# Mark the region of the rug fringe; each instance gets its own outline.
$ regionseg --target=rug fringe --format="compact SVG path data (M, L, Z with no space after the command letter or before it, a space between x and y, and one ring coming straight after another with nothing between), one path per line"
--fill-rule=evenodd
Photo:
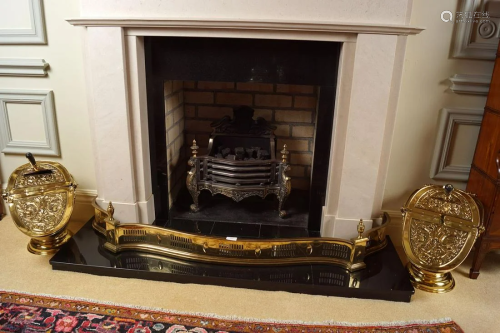
M309 325L326 325L352 327L369 327L373 326L396 327L414 325L427 325L451 323L455 321L448 317L438 319L424 320L399 321L385 322L349 323L351 322L329 321L321 321L315 322L295 320L291 320L261 319L235 316L233 315L220 315L212 313L190 312L163 309L161 308L141 306L126 304L83 298L68 296L56 296L40 293L31 293L14 290L0 290L0 293L10 293L31 296L35 296L52 298L66 300L86 302L119 307L131 308L140 310L160 312L168 314L193 316L223 320L228 320L246 322L256 322L268 324L286 324Z

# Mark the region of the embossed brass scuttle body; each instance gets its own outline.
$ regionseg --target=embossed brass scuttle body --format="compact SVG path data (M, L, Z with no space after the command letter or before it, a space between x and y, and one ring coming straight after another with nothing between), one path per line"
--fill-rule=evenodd
M450 185L441 186L437 185L428 185L416 191L411 195L403 208L403 248L410 262L408 268L412 284L417 288L428 292L441 293L451 291L456 284L450 272L465 260L479 234L484 230L482 223L483 210L480 202L468 193L455 189Z
M36 162L29 152L27 156L31 162L19 167L11 174L6 191L2 196L8 205L13 221L20 230L31 238L27 248L29 252L40 255L52 254L72 236L66 228L73 210L75 196L74 192L77 186L72 177L62 165L56 162L42 161Z

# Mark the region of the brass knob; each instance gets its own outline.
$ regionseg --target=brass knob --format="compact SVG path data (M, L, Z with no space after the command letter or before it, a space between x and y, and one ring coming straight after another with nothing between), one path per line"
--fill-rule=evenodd
M192 146L190 148L192 151L192 157L197 157L197 155L199 147L197 144L195 139L194 138Z
M111 201L110 201L108 205L107 211L109 220L112 221L114 220L114 217L113 217L115 209L114 208Z
M284 144L283 148L280 152L282 155L282 161L283 163L287 163L288 155L289 155L289 151L287 150L287 146L288 145Z
M447 184L443 186L443 188L448 196L449 195L451 194L451 193L454 189L453 185L449 184Z
M363 237L362 235L365 230L365 226L363 222L363 219L360 219L360 220L357 227L358 237L358 239L364 238Z

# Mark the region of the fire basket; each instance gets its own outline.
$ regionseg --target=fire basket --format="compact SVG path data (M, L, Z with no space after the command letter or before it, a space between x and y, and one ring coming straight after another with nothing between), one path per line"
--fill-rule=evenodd
M199 148L194 139L191 147L192 155L187 163L191 168L188 172L186 184L194 202L190 207L193 212L199 211L198 197L202 190L209 190L213 195L222 194L238 202L245 198L252 196L258 196L264 199L268 194L274 194L278 197L279 203L278 209L280 217L285 217L286 213L283 206L291 191L291 179L286 174L290 169L288 162L288 151L285 144L281 152L281 159L276 159L276 138L274 134L276 127L271 125L263 118L253 119L254 110L246 106L233 109L233 118L226 116L210 124L213 129L209 142L207 155L197 156Z

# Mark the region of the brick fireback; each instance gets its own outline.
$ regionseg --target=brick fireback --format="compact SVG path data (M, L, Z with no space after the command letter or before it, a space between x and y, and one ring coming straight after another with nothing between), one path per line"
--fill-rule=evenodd
M226 115L232 116L232 110L234 106L246 105L255 109L254 117L262 117L277 127L276 131L278 150L286 143L290 152L292 188L309 189L316 117L316 109L318 97L318 88L313 86L276 84L192 81L183 81L182 86L182 91L177 91L178 96L173 97L174 101L178 100L184 102L178 106L183 108L183 115L182 120L173 124L184 124L184 129L179 128L178 134L185 136L185 145L184 150L187 154L192 140L196 138L197 143L202 149L207 147L211 130L210 123ZM166 100L166 117L172 117L171 106L172 94L165 94ZM181 81L165 81L166 93L171 85L179 86ZM172 123L173 119L166 119L168 125ZM172 154L176 157L180 152ZM182 163L186 162L181 157Z

